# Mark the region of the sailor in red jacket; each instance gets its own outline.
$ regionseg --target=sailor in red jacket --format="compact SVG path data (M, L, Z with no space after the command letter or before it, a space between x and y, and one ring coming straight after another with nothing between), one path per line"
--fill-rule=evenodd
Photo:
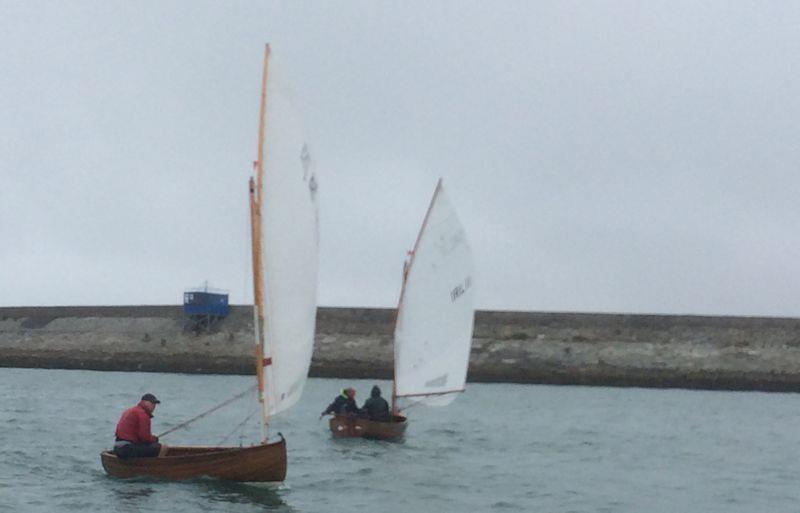
M158 438L151 433L151 419L156 406L160 401L152 394L148 393L143 395L139 403L135 406L124 411L116 427L115 435L116 439L113 452L122 459L133 457L156 457L162 453L162 445L158 442Z

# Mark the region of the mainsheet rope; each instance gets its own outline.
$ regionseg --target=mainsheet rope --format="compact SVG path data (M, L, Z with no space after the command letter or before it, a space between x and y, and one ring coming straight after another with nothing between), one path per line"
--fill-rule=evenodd
M237 400L253 390L257 385L252 385L242 392L198 415L156 436L159 438L159 439L173 432L183 428L201 418Z
M236 426L233 431L232 431L221 440L217 445L223 445L226 441L243 427L253 416L258 410L258 408L254 408L250 412L245 419ZM241 439L240 444L241 446Z

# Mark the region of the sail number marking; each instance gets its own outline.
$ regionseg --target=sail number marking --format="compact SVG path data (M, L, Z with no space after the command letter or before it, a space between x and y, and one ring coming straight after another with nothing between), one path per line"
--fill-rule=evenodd
M471 286L471 276L467 276L462 283L460 283L453 288L450 293L451 297L451 302L454 302L466 292Z

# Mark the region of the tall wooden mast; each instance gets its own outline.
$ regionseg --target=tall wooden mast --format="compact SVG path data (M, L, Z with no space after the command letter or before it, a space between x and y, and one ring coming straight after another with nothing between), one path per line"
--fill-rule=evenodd
M264 367L272 362L264 357L265 338L264 334L265 320L264 287L264 278L262 274L262 219L264 171L263 165L264 153L266 94L270 48L267 43L264 54L258 137L257 159L254 164L256 176L249 179L249 199L251 219L251 237L254 295L254 313L256 374L258 386L258 397L262 411L261 420L262 443L266 443L268 438L269 408L266 398L265 390Z

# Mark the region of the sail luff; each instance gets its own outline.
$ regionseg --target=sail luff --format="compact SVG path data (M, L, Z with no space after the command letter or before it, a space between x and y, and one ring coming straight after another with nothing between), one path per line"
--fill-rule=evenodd
M257 189L256 201L259 206L263 204L263 189L264 169L263 165L264 161L264 147L266 127L266 112L267 90L270 48L269 44L266 44L263 60L263 65L260 102L257 159L257 174L256 191Z
M394 415L398 414L398 410L396 404L398 395L397 392L397 363L398 359L396 337L398 323L402 314L402 308L406 287L408 275L414 260L414 256L418 247L429 218L431 210L440 191L442 186L442 179L439 178L433 195L431 199L420 229L418 233L412 250L407 261L404 262L402 282L397 308L395 314L395 336L393 341L394 345L392 401L392 411Z
M262 216L264 173L264 152L266 100L268 73L269 45L266 44L263 62L262 85L259 114L259 125L255 184L251 177L250 184L250 195L253 262L254 300L255 317L254 321L256 349L255 353L259 403L261 407L261 422L262 442L266 443L268 437L269 409L265 392L264 365L265 325L264 284L262 254Z
M255 180L251 177L249 181L249 200L251 219L251 239L253 270L254 300L254 326L255 360L257 383L257 395L261 410L261 425L262 443L267 441L267 426L266 409L264 403L263 356L263 331L261 327L264 321L263 306L263 279L261 273L260 212L255 199Z

